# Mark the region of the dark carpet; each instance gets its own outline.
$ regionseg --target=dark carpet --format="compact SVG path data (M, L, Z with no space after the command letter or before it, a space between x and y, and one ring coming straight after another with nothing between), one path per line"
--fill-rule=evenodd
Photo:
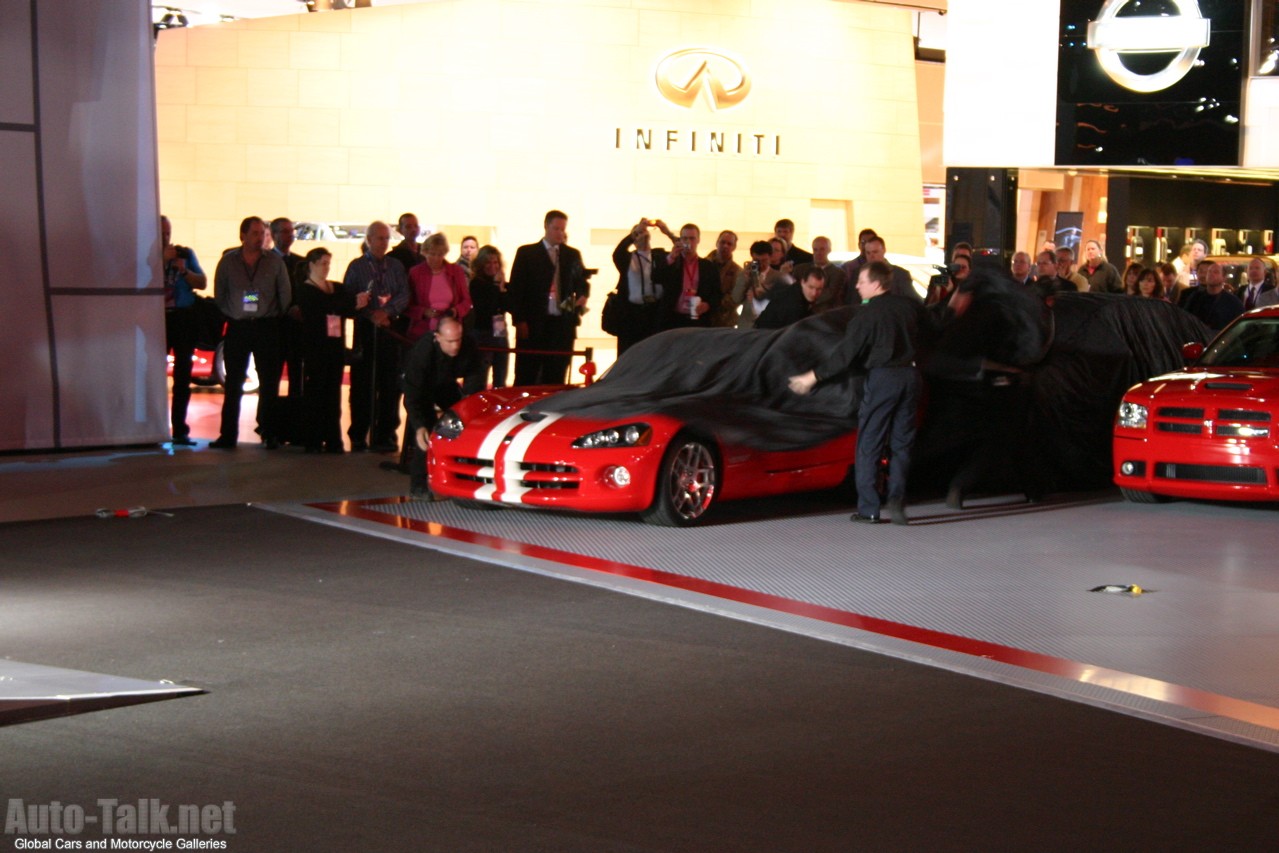
M1273 849L1279 828L1279 756L1105 711L703 613L484 564L244 507L178 510L175 518L77 519L0 525L0 649L10 659L147 679L168 679L204 688L206 695L0 728L0 802L95 804L101 798L235 804L236 835L220 836L232 851L566 851L1145 850Z

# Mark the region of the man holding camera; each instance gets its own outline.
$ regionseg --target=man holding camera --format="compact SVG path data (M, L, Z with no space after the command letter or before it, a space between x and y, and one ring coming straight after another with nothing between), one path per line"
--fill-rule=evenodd
M620 242L613 252L613 262L620 275L617 290L623 300L624 309L622 327L617 334L619 357L632 346L657 331L659 305L665 289L656 272L666 267L667 250L652 247L649 229L655 226L677 244L679 240L661 219L653 221L643 217Z
M719 272L712 261L699 257L697 250L700 239L700 228L691 222L681 228L679 237L664 264L654 269L654 281L661 282L663 293L659 315L659 326L663 329L691 327L708 328L711 324L712 310L718 307L721 296Z
M580 252L567 244L567 214L553 209L544 216L544 236L541 241L519 247L514 258L508 289L516 331L515 385L565 384L577 329L589 295L587 277Z
M752 244L750 250L751 259L739 274L732 290L732 301L741 308L736 326L741 329L753 328L757 318L766 308L774 289L786 286L790 281L786 275L771 267L772 247L769 242L760 240Z

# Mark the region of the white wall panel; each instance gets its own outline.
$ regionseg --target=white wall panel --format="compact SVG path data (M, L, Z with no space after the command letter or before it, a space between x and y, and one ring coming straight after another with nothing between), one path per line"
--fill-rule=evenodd
M1060 16L1060 0L951 0L947 17L947 43L943 158L947 167L985 167L1050 166L1054 163L1055 146L1058 31Z
M0 310L8 323L0 344L6 379L0 386L0 450L60 448L159 441L167 436L163 298L159 264L155 123L149 5L141 0L101 3L96 0L0 0L0 182Z
M56 355L60 382L60 410L63 426L62 447L83 447L154 442L167 438L167 392L163 325L157 326L138 314L139 299L104 296L67 295L54 297Z

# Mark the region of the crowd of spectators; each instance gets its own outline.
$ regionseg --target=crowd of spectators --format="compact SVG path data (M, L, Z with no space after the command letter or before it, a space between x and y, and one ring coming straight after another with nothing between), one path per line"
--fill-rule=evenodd
M388 468L408 472L414 452L412 429L399 445L405 365L415 361L460 381L462 393L506 385L511 331L515 331L515 384L563 384L588 296L591 272L567 241L567 214L552 210L545 216L543 239L518 248L509 281L501 251L467 234L454 261L445 234L422 235L416 215L405 212L395 225L403 241L391 248L391 228L381 221L370 224L361 252L337 281L330 279L331 254L319 247L303 257L290 252L295 232L290 219L247 217L241 225L241 244L225 251L212 277L213 299L225 322L226 389L220 435L210 446L230 450L238 445L239 401L250 355L255 359L259 378L258 434L267 449L294 442L312 452L345 453L340 431L342 372L350 364L350 450L401 454ZM778 219L771 238L751 243L745 262L737 262L738 234L721 230L711 250L701 253L701 228L688 222L676 232L661 220L644 218L628 231L615 248L618 356L651 334L672 328L727 327L772 329L860 301L856 284L864 266L886 259L886 241L871 228L858 233L858 256L840 265L831 259L832 242L826 235L813 238L811 254L794 243L795 223ZM1173 263L1127 263L1122 273L1106 258L1098 240L1086 240L1079 266L1073 249L1046 244L1036 256L1016 251L1004 276L1049 302L1062 292L1102 292L1171 302L1218 330L1247 309L1279 303L1273 265L1261 257L1252 257L1235 286L1228 282L1220 263L1207 258L1203 241L1191 241ZM186 422L190 354L195 340L194 293L208 283L192 251L171 243L169 222L164 220L166 323L175 358L172 433L173 444L192 444ZM970 245L958 243L946 267L920 296L906 270L893 265L887 290L945 311L979 260ZM415 347L439 346L433 357L411 356ZM278 394L283 369L290 379L286 399ZM349 347L345 321L355 320Z

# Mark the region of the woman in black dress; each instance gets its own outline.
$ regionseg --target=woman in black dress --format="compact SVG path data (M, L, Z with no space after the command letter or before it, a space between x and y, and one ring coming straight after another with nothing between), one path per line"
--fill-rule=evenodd
M492 387L499 388L506 384L508 353L490 350L508 348L506 314L509 309L501 252L491 245L485 245L479 251L472 263L473 275L470 282L470 294L473 304L474 324L469 331L478 346L491 349L480 352L483 374L477 378L477 386L469 391L482 390L487 384L488 367L492 367Z
M343 453L344 449L341 430L341 390L345 359L345 319L366 306L369 298L367 291L354 295L344 292L341 284L328 280L332 254L325 248L319 247L311 250L297 267L294 285L295 302L302 312L303 399L305 446L307 453Z

